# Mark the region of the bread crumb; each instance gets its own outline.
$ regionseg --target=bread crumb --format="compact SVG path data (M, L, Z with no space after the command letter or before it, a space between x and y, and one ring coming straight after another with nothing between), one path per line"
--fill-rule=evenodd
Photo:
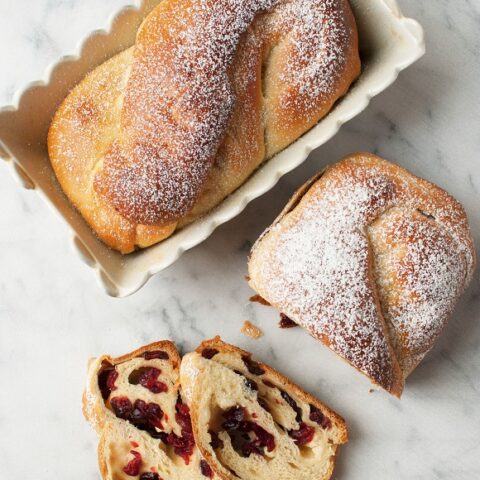
M283 329L296 327L299 325L290 318L282 313L280 313L280 318L278 326Z
M263 335L263 333L259 328L254 325L248 320L246 320L243 325L241 329L241 332L247 336L248 336L254 339L257 339Z
M254 302L259 303L266 306L271 306L269 302L259 295L257 294L254 295L249 298L250 303L251 302Z
M370 394L375 392L375 389L371 388L370 387L369 392Z

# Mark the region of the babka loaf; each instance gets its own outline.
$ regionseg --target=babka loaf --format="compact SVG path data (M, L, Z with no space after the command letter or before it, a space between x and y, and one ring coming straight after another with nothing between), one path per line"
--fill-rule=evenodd
M406 378L432 347L447 321L459 297L471 279L475 266L475 251L465 211L457 201L438 187L389 162L367 153L358 153L350 156L320 173L298 191L281 214L253 246L249 262L250 286L265 300L296 323L306 328L312 335L392 394L400 396Z
M135 45L100 65L75 87L56 112L48 136L48 150L52 166L63 190L102 241L123 253L154 244L211 209L242 184L261 163L286 147L318 122L347 91L360 72L356 23L347 0L163 0L145 19L138 31Z

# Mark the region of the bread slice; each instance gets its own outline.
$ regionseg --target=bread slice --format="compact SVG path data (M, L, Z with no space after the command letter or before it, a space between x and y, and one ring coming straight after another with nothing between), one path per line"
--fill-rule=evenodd
M289 480L328 479L332 475L337 447L347 441L347 430L344 420L314 397L305 392L285 377L265 364L252 361L250 353L223 342L219 337L201 343L194 353L187 354L182 360L180 377L185 399L190 407L194 437L200 451L217 475L223 479L267 480L276 479Z
M188 406L183 403L179 380L180 357L173 342L163 341L148 345L118 358L102 356L90 362L87 385L83 400L84 415L100 435L98 454L100 470L103 480L117 480L138 479L142 480L197 479L214 478L214 474L200 454L194 443Z
M117 358L104 355L90 362L86 389L83 398L84 415L100 435L98 454L102 480L139 480L252 479L262 479L274 476L280 480L329 479L333 471L337 447L347 441L346 425L341 417L267 365L252 361L251 354L215 338L202 343L197 350L181 359L173 343L169 341L156 342Z

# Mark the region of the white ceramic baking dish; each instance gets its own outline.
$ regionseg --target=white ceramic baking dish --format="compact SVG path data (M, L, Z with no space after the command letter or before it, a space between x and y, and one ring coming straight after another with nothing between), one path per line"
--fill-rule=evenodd
M119 297L131 294L143 286L150 277L169 266L184 252L206 239L216 227L239 214L251 200L271 189L282 176L303 162L311 151L326 142L339 130L340 126L362 111L368 104L370 99L388 87L400 72L424 54L423 30L416 21L403 17L395 0L351 0L359 30L363 68L361 76L349 92L321 122L293 144L258 169L246 183L206 216L176 233L166 240L145 250L124 256L110 249L100 242L62 192L51 169L47 153L46 136L51 119L56 109L71 88L82 79L87 72L108 58L134 43L136 30L146 14L157 4L159 0L144 0L140 6L128 5L111 18L105 29L93 32L79 45L77 53L60 59L48 68L43 80L33 82L16 94L13 105L0 109L0 154L26 189L34 189L60 214L73 233L73 245L76 252L96 273L100 283L108 294Z

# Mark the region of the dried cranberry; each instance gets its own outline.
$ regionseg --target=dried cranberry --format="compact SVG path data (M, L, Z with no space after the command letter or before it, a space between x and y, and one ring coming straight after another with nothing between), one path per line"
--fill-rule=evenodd
M274 437L262 427L254 422L246 420L246 408L237 405L224 412L223 415L226 420L223 422L222 426L228 433L232 439L232 443L237 450L240 450L243 455L247 457L252 453L261 454L264 447L271 452L275 447ZM249 435L250 431L254 433L256 437L254 440L251 440Z
M203 349L201 354L203 358L210 359L214 357L219 351L217 349L211 348L206 348L204 349Z
M261 455L263 453L262 452L261 448L254 444L254 442L248 442L250 443L245 443L242 447L242 452L243 456L248 457L253 453Z
M310 405L310 413L309 418L313 421L320 425L322 428L327 429L331 428L332 425L330 419L323 414L318 408L311 404Z
M289 431L289 435L294 439L295 443L299 446L305 445L313 440L315 433L315 428L311 426L307 425L303 422L301 422L298 430L293 430Z
M158 405L154 403L147 403L143 400L137 399L134 403L132 411L129 418L130 422L138 428L142 430L147 430L154 439L155 428L163 429L162 420L164 413Z
M133 409L130 415L130 420L134 425L139 426L147 423L146 412L147 404L144 400L137 399L134 403Z
M154 403L149 403L147 406L146 412L149 423L154 427L161 429L163 429L163 426L161 422L163 416L163 412L160 407L160 406Z
M211 439L211 440L210 444L213 449L223 448L224 445L222 440L221 440L216 432L210 430L209 432Z
M126 397L122 396L120 397L113 397L110 401L111 406L116 416L123 419L127 420L130 416L133 408L131 401Z
M273 451L275 444L274 437L262 427L254 422L250 422L252 430L253 430L259 441L259 446L265 446L269 452Z
M276 387L272 382L267 379L265 379L264 381L263 379L263 384L270 388L276 388Z
M234 372L238 375L242 376L244 378L244 382L247 387L248 388L253 391L257 391L258 390L258 386L256 382L246 377L242 372L238 370L234 370Z
M125 467L123 468L123 472L128 475L131 476L135 476L139 475L140 469L142 462L142 458L140 453L133 450L129 452L135 457L133 459L129 461Z
M115 382L118 377L118 372L112 367L108 367L101 371L98 376L98 383L103 399L106 400L109 396L112 390L116 389Z
M250 357L246 355L241 357L246 367L251 374L257 375L261 375L265 373L265 370L261 368L259 364L256 362L252 361Z
M299 325L296 323L290 318L284 314L282 313L280 313L280 317L279 326L281 328L291 328L296 327Z
M223 413L223 417L227 420L222 424L223 429L229 430L238 429L241 422L245 419L246 415L246 409L239 405L237 405L232 407Z
M168 445L168 435L166 432L162 431L159 431L161 432L154 430L156 431L150 431L148 432L152 438L157 439L159 439L164 443Z
M167 352L160 350L157 350L153 351L148 351L144 352L143 356L146 360L159 359L168 360L169 356Z
M296 415L296 421L300 423L302 420L302 412L295 401L287 392L283 391L281 391L281 396L291 408L295 411Z
M140 475L139 480L161 480L159 474L155 472L145 472Z
M108 388L112 391L116 389L115 382L118 377L118 372L115 370L113 370L109 372L106 383Z
M202 459L200 462L200 468L202 475L209 478L213 478L213 472L210 466L207 462L206 460Z
M258 454L262 454L262 449L265 447L270 453L275 447L274 437L259 425L251 421L242 421L239 426L239 430L246 433L240 437L247 441L241 447L242 454L247 457L253 453ZM254 440L250 441L250 437L246 434L249 432L253 432L256 437Z
M176 408L177 412L175 416L177 422L180 426L182 436L179 436L172 432L166 436L161 437L162 441L174 447L174 452L183 458L186 464L188 465L195 445L192 429L189 407L182 403L177 403Z
M256 382L250 379L246 378L245 378L244 382L247 387L248 388L253 391L258 391L258 386Z
M153 367L147 369L142 372L138 379L138 383L149 390L153 393L159 393L168 391L168 388L166 384L158 380L159 375L161 374L161 370Z
M264 398L260 397L259 396L257 400L259 404L265 411L266 411L270 413L270 409L268 404L266 400Z

